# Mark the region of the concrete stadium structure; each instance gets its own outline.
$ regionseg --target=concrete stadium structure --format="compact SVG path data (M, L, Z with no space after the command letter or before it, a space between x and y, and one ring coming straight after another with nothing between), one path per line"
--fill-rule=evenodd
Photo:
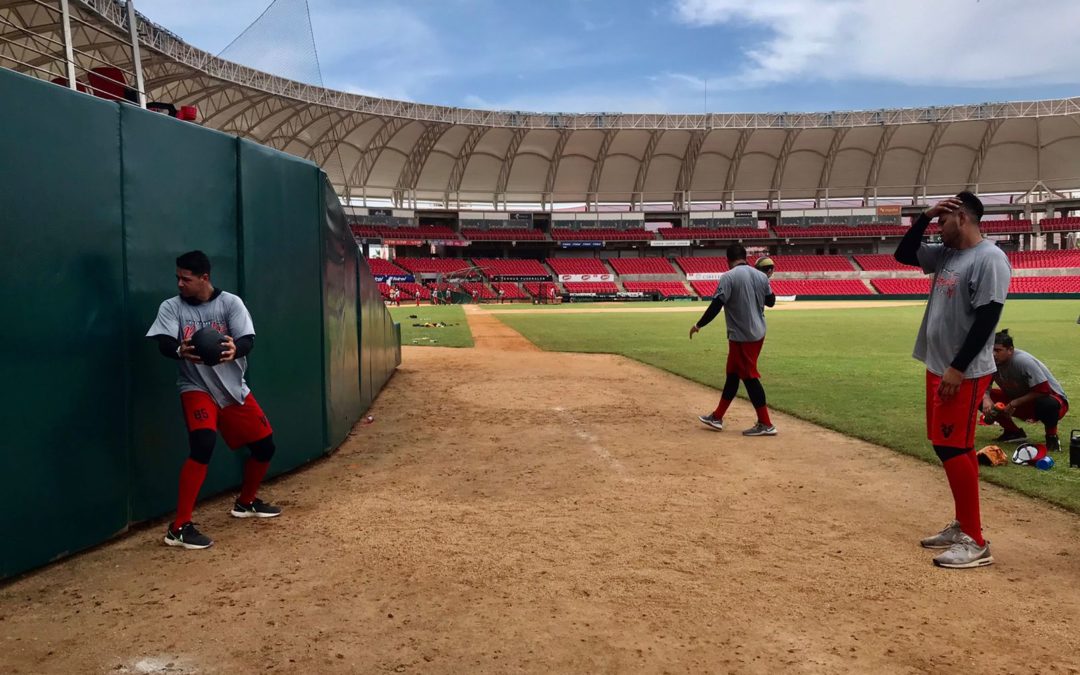
M189 44L139 14L131 18L119 0L0 0L0 66L75 86L91 68L103 64L119 68L139 99L198 107L200 124L311 159L323 167L344 199L381 201L399 206L512 208L513 204L535 204L546 210L563 204L618 205L630 211L653 205L675 211L733 207L753 201L774 208L795 201L803 208L825 207L839 199L849 206L923 202L928 197L966 189L1055 202L1063 210L1073 206L1069 192L1080 185L1080 98L943 107L843 112L680 115L602 113L578 114L475 110L373 98L303 84L222 60Z

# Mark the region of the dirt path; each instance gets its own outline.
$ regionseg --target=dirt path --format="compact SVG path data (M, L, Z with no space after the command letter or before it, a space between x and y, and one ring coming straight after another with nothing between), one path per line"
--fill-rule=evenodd
M1080 519L997 488L984 487L984 513L998 565L975 571L936 570L916 542L953 515L942 470L778 414L780 436L746 440L736 432L752 423L752 411L739 400L728 414L729 431L711 432L693 418L714 405L717 392L619 357L501 350L405 347L403 366L373 407L374 424L360 426L336 455L266 487L265 496L287 506L283 518L261 522L230 520L227 497L201 504L195 516L218 543L206 552L185 552L161 546L159 524L0 588L0 673L197 673L808 672L1076 672L1080 667ZM510 344L509 336L492 334L483 339Z
M707 305L703 302L693 305L666 306L651 302L641 306L628 303L613 303L609 306L599 307L595 306L581 307L571 304L548 308L522 309L501 308L497 305L465 305L466 311L494 314L506 313L511 314L552 314L611 313L637 313L701 313ZM920 306L926 303L919 301L885 301L869 300L867 301L822 301L778 302L776 306L767 310L768 312L831 309L864 309L886 307Z

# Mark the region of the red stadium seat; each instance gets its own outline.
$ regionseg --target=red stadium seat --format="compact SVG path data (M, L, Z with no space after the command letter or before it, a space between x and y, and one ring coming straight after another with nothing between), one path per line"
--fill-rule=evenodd
M551 274L538 260L518 259L501 259L475 258L471 260L475 266L480 267L483 274L487 277L492 279L506 276L515 277L541 277L550 278Z
M579 230L573 230L566 228L553 228L551 232L553 239L557 241L646 241L654 239L653 233L642 229L590 228Z
M1072 216L1067 217L1047 218L1040 221L1039 226L1040 230L1044 232L1075 232L1080 231L1080 217Z
M645 258L609 258L609 262L617 274L622 275L671 275L677 273L667 259L659 257L647 257Z
M905 265L896 261L892 254L861 254L854 256L854 259L863 270L872 271L910 271L915 268Z
M461 233L464 238L475 241L539 241L546 240L546 236L542 231L524 228L492 228L487 230L475 229L463 229Z
M648 294L656 293L663 297L689 297L693 295L685 286L682 282L674 281L627 281L622 284L628 292L640 292Z
M546 262L557 275L597 275L612 274L612 271L607 268L602 260L595 258L547 258Z

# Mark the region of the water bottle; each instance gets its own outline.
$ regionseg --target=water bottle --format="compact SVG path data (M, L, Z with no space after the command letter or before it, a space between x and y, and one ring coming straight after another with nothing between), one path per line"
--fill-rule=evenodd
M1036 463L1036 468L1042 470L1049 470L1053 468L1055 464L1055 462L1052 456L1047 455L1040 459Z
M1075 429L1071 431L1070 444L1070 454L1069 467L1080 468L1080 430Z

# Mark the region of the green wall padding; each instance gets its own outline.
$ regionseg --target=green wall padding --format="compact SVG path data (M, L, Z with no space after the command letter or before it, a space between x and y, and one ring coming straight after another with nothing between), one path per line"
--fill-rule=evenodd
M10 438L0 454L0 530L14 543L0 554L0 580L104 541L132 523L173 513L179 470L189 452L176 383L176 362L161 357L154 342L144 337L162 301L176 295L175 258L186 250L201 249L211 257L213 285L241 295L253 316L258 338L249 362L248 381L274 426L277 451L270 471L286 472L339 445L388 376L384 353L400 353L400 345L388 345L384 327L390 320L366 264L361 266L338 199L315 164L258 145L125 104L104 101L0 68L0 100L19 102L0 112L0 266L13 270L0 301L9 323L5 344L15 351L0 367L10 383L0 407ZM247 451L230 452L219 439L201 497L236 488ZM358 332L371 323L367 341Z
M326 452L323 416L322 312L316 299L321 298L321 250L316 226L323 213L320 170L312 163L245 140L239 140L243 267L242 295L255 321L256 347L249 358L248 383L273 427L277 451L271 466L272 475L288 471Z
M175 257L194 248L206 252L212 263L211 280L215 287L238 293L238 230L237 139L162 115L125 105L120 108L129 304L128 337L132 346L131 367L132 516L135 521L167 514L175 505L178 472L189 452L176 383L177 364L160 356L154 342L143 337L155 318L160 302L177 294L175 278ZM238 482L243 457L233 455L219 439L201 495L215 494Z
M7 272L0 307L5 319L2 412L6 437L0 455L0 529L5 539L0 556L0 579L69 552L88 547L124 529L128 522L128 479L126 367L129 346L123 333L124 294L118 109L115 105L0 69L0 201L0 263Z
M325 402L328 449L339 445L348 434L362 412L360 404L358 347L357 322L357 272L355 251L356 244L337 196L323 175L322 192L324 199L324 213L322 233L323 247L323 297L325 372Z

